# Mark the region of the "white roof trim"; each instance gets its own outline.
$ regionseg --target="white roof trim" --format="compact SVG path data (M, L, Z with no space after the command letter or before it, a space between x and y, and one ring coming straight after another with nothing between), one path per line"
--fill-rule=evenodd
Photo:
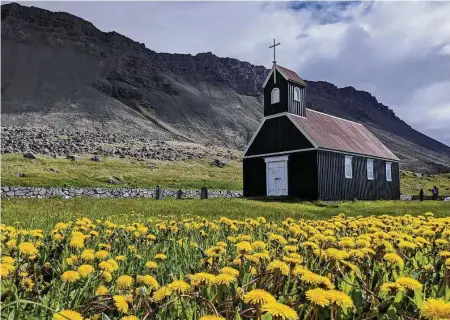
M245 159L245 155L256 137L263 126L266 120L279 117L286 116L294 125L305 137L314 147L314 149L318 148L318 146L306 132L299 126L296 123L291 117L293 114L286 112L282 112L284 113L280 113L264 117L263 120L258 128L247 145L244 151L244 157ZM259 156L261 155L256 155Z
M263 118L263 122L262 120L259 126L253 135L250 141L249 142L246 146L244 152L244 157L247 152L249 148L252 144L254 140L258 134L265 122L267 118Z
M270 71L265 80L262 86L264 88L272 75L273 75L274 70L273 66L271 70L272 71ZM288 79L287 75L278 68L278 66L276 66L276 71L277 71L282 75L284 79L288 80Z
M375 159L393 162L400 162L400 159L398 158L388 158L365 154L347 151L338 150L334 149L331 149L320 147L318 150L330 152L338 153L346 155L350 155L357 156L370 159Z
M289 119L295 126L307 139L315 148L318 148L318 144L306 133L307 132L290 117L294 115L295 114L290 114L291 113L287 114L287 116ZM304 118L304 117L299 116L299 117Z
M288 159L289 155L284 155L282 156L268 157L264 158L264 159L266 163L282 161L288 161Z
M273 153L262 154L247 156L242 157L245 159L253 158L266 157L271 156L288 154L300 152L304 152L318 150L315 148L308 148L304 149L300 149L287 151L285 151Z

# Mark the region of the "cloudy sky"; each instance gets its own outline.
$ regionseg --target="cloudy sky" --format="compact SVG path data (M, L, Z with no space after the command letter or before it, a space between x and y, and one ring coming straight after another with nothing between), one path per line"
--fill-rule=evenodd
M381 102L393 109L397 115L418 130L450 146L450 2L430 2L426 1L410 2L255 2L62 2L44 2L22 3L57 11L65 11L86 19L103 31L116 31L144 44L149 48L158 52L195 53L210 51L219 56L227 56L270 67L272 53L268 48L274 37L282 43L276 55L279 63L295 70L304 78L310 80L324 80L333 83L339 87L350 86L370 92Z

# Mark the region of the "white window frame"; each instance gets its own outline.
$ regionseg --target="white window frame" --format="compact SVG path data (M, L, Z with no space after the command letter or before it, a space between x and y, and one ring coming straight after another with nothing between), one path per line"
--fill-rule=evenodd
M374 180L374 159L367 159L367 179L370 180Z
M392 181L392 162L386 162L386 181Z
M354 178L353 177L352 170L352 156L345 156L344 167L345 174L345 178L350 179ZM347 169L347 165L349 165L349 172Z
M294 101L300 101L300 89L297 87L295 87L294 90Z
M280 101L280 90L278 88L274 88L273 90L272 88L271 95L271 104L279 103Z

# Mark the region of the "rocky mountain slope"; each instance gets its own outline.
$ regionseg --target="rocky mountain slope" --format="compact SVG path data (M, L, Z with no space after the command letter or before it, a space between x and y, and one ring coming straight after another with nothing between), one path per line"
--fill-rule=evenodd
M173 140L209 143L238 148L242 148L251 136L262 117L262 107L261 86L268 71L265 67L252 65L235 59L218 57L210 53L201 53L196 55L157 53L134 41L115 32L101 32L91 23L67 13L49 11L33 7L27 7L13 3L2 5L2 44L1 48L2 70L2 126L37 126L57 129L96 130L106 133L115 133L149 137L155 140ZM403 168L421 171L437 172L450 171L450 147L428 137L413 129L367 92L359 91L351 87L339 88L329 83L308 81L307 98L309 107L324 112L363 123L401 158Z

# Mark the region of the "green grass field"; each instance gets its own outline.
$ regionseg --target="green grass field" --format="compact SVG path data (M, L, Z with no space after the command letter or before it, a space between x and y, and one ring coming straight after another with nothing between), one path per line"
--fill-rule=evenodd
M329 218L341 213L351 216L362 216L388 214L397 215L404 214L419 215L429 211L438 216L450 216L450 202L434 201L417 202L393 201L380 201L346 202L331 205L308 203L295 203L271 201L262 201L242 199L212 199L204 200L196 199L184 200L166 199L158 201L151 199L112 199L76 198L71 200L53 199L17 199L3 200L1 205L2 211L2 223L9 225L19 222L22 227L49 229L59 221L67 221L82 217L87 217L92 219L107 218L116 223L127 223L135 221L144 221L150 217L161 216L165 218L169 217L200 216L210 218L217 218L224 216L236 219L263 216L269 219L279 221L287 217L313 219Z
M139 161L127 158L103 158L101 162L92 162L87 155L76 161L65 159L57 159L41 156L36 160L26 159L20 154L3 154L1 160L1 166L2 186L35 186L42 187L47 186L70 187L133 187L154 188L158 185L168 188L200 189L203 185L211 189L234 190L242 190L242 163L238 161L228 161L226 166L222 168L217 167L211 164L211 159L171 162L173 161ZM115 185L106 182L110 177L117 177L125 182L121 184ZM16 173L24 173L26 177L18 177ZM49 168L56 168L59 172L51 172ZM155 166L151 169L146 168L149 163Z
M79 160L75 161L64 159L56 159L40 156L38 160L25 159L21 154L3 154L1 166L2 186L48 186L71 187L133 187L154 188L158 185L168 188L198 189L205 185L210 189L237 190L242 190L242 161L229 161L224 168L219 168L211 164L212 159L173 162L169 161L139 161L127 158L105 158L100 162L90 161L88 156L83 157ZM418 194L421 187L423 187L426 195L431 195L430 189L435 185L439 187L441 195L450 195L450 173L417 178L411 171L401 175L401 192L405 194ZM117 177L124 181L124 184L113 185L106 182L111 177ZM57 168L58 173L51 172L49 168ZM18 177L16 173L24 173L26 177ZM149 163L154 165L153 169L146 168Z

